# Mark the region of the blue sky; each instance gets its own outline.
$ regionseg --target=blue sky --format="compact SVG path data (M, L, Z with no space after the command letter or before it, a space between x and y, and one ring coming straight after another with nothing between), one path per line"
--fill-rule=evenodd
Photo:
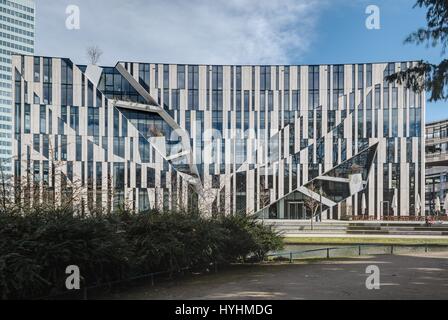
M334 0L323 10L316 28L316 37L311 49L300 59L300 63L328 63L377 62L387 61L414 60L422 59L436 62L442 59L440 52L437 48L426 48L426 46L416 46L412 44L402 44L408 34L420 27L425 26L425 10L418 8L413 9L414 0L352 1ZM381 30L369 30L364 26L366 17L365 9L368 4L375 4L380 8ZM427 102L427 122L441 119L448 118L448 103L444 102L432 103Z
M256 64L310 64L376 62L425 59L434 62L442 58L438 50L422 46L404 45L403 41L409 33L425 25L425 11L413 8L415 0L218 0L211 1L195 0L126 0L39 0L36 5L37 11L36 53L42 55L70 57L77 63L86 63L85 48L96 44L104 50L101 64L115 64L118 60L177 63ZM368 30L365 26L366 15L365 10L368 5L376 5L380 8L381 30ZM427 103L427 121L448 118L448 103ZM68 30L65 25L67 5L80 7L80 30Z

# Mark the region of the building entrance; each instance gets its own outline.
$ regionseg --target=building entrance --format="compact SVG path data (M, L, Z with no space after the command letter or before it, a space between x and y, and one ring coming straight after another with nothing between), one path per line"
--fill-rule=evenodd
M286 219L295 220L305 220L306 218L306 214L305 207L303 202L288 202L286 215L285 217Z

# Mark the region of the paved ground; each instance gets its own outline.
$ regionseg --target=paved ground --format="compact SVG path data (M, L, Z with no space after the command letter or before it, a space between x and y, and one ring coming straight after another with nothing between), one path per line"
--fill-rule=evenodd
M106 297L114 299L241 299L249 300L254 299L388 299L448 299L448 252L427 254L394 256L386 255L373 256L354 259L343 259L292 264L263 265L259 266L241 266L215 274L195 276L173 282L133 289ZM367 290L365 284L367 277L365 272L368 265L377 265L381 272L381 290Z

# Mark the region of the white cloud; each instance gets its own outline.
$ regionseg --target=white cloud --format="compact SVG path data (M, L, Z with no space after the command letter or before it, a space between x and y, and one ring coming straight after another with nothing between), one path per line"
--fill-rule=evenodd
M99 45L104 51L102 64L113 64L118 60L183 63L236 64L271 64L294 63L309 49L315 36L314 28L324 0L286 0L280 1L258 0L215 0L211 1L191 0L172 0L168 1L148 0L123 1L119 0L40 0L37 4L37 23L36 54L70 57L77 63L85 62L85 47L94 44ZM65 29L65 7L71 4L79 5L81 14L81 27L79 31Z

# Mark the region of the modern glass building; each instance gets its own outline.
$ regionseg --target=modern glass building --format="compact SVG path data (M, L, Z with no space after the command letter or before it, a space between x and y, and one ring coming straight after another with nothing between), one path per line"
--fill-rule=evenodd
M308 203L318 201L323 207L322 219L341 219L361 216L365 219L381 219L387 216L405 217L421 215L424 203L425 181L425 140L422 125L425 121L425 96L384 80L385 76L410 67L413 62L338 65L286 66L258 66L186 65L120 62L115 67L77 66L68 59L26 56L15 56L13 60L14 82L14 171L17 184L28 186L25 196L27 203L47 201L58 203L75 197L76 208L86 211L98 209L110 210L123 204L140 211L156 208L174 209L187 207L198 208L210 214L223 213L255 214L264 219L303 219L310 215Z
M429 123L426 126L426 210L428 214L436 214L436 199L439 198L441 205L442 212L447 213L444 209L446 197L448 193L448 119Z
M4 173L11 173L12 164L11 160L12 156L12 87L11 54L34 54L34 48L35 8L34 0L0 0L0 170Z

